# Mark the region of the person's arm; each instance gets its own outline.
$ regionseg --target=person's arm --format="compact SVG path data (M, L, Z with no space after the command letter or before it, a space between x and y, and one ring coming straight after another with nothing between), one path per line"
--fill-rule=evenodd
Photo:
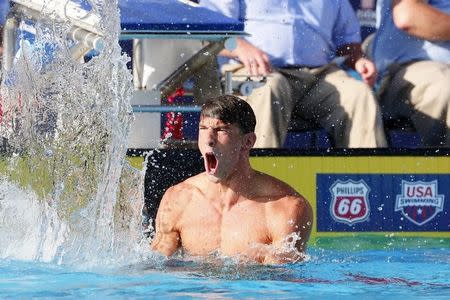
M240 61L251 75L267 75L271 70L268 56L263 50L256 47L242 38L237 38L237 48L231 51L225 49L218 54L220 55L236 59ZM236 0L223 0L219 1L215 0L200 0L199 2L200 6L219 12L229 17L245 21L245 16L241 15L242 7L241 9L242 1Z
M266 75L271 72L271 68L269 58L267 54L262 50L256 47L244 39L240 38L237 38L237 45L235 49L231 51L225 49L219 53L220 55L232 58L238 59L244 66L251 75Z
M312 226L313 218L313 214L311 206L303 197L291 197L287 199L282 206L275 209L268 217L268 226L272 240L272 244L267 248L264 254L264 264L273 264L292 263L302 260L307 246Z
M337 55L340 56L347 57L345 63L348 67L352 68L358 72L361 76L362 80L370 86L374 86L375 82L376 82L377 72L375 64L370 60L364 57L360 43L351 43L353 44L348 44L341 47L337 50Z
M177 220L179 216L178 211L174 206L173 202L174 197L178 194L173 187L166 191L161 201L157 214L156 218L155 227L156 232L154 237L151 243L151 249L160 253L166 256L171 256L180 246L180 235L176 227Z
M446 41L450 40L450 14L441 11L430 5L423 0L393 0L392 2L393 18L395 25L400 29L413 36L432 41Z
M364 57L361 45L360 25L354 9L348 1L339 1L339 8L333 31L333 42L337 48L336 55L339 56L346 57L345 65L357 71L360 75L363 81L369 85L372 86L376 83L377 71L374 63L368 59Z

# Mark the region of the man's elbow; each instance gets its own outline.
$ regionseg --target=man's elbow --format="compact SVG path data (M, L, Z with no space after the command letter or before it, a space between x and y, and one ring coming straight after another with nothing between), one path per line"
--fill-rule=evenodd
M178 249L179 247L179 243L178 239L170 239L169 237L165 236L161 236L161 235L157 233L150 245L150 247L151 251L160 253L161 254L167 257L169 257L175 253Z
M401 7L395 7L393 10L393 20L396 27L401 30L407 32L405 33L410 33L412 30L414 23L414 17L410 7L406 8L399 6Z
M151 251L156 252L164 256L169 257L173 255L176 251L177 250L176 248L165 245L162 245L158 243L152 243L150 246Z

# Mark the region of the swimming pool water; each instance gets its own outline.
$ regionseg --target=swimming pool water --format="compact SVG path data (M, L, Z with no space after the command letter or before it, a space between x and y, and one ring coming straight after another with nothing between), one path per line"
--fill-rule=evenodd
M306 299L331 297L338 298L379 298L448 299L450 296L450 248L446 247L376 250L336 250L313 247L309 251L310 259L306 262L283 266L240 265L229 261L202 263L190 261L152 259L139 264L110 269L100 268L94 270L82 271L67 267L41 263L4 260L0 260L0 298L98 298L118 299L181 298L220 298Z

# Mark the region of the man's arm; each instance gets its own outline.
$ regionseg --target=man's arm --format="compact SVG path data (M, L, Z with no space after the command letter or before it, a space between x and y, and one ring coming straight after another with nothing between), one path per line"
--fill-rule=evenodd
M179 215L176 208L173 207L173 200L177 193L173 187L166 191L162 199L157 213L155 225L155 229L156 231L155 236L151 243L151 249L160 253L166 256L171 256L180 246L180 235L177 229L176 230L176 225Z
M267 55L263 50L256 47L242 38L237 38L237 47L233 51L225 50L221 51L219 55L237 59L242 63L247 70L249 74L257 76L258 75L266 75L271 72L271 69L269 59ZM200 0L199 2L200 6L222 13L226 16L244 21L245 17L239 14L242 9L243 1L235 0L223 0L219 1L215 0Z
M313 217L312 209L307 200L301 197L291 196L284 200L281 206L274 209L271 214L267 216L268 220L268 226L272 240L272 244L265 255L264 264L269 264L292 263L303 259L303 255L306 249L312 227Z
M225 49L219 53L220 55L232 58L237 58L244 66L247 70L249 74L257 76L262 75L266 75L271 72L271 68L269 58L267 54L263 50L256 47L252 44L245 40L241 38L237 38L237 45L235 49L231 51Z
M450 40L450 15L435 8L427 3L423 0L393 0L392 3L393 15L393 19L396 26L407 33L416 37L432 41L446 41Z

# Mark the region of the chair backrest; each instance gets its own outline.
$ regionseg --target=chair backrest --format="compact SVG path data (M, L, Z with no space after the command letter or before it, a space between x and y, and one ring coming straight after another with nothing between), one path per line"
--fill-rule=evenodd
M361 28L361 35L363 41L371 34L375 32L376 28L376 6L377 0L349 0L354 9L358 18Z

